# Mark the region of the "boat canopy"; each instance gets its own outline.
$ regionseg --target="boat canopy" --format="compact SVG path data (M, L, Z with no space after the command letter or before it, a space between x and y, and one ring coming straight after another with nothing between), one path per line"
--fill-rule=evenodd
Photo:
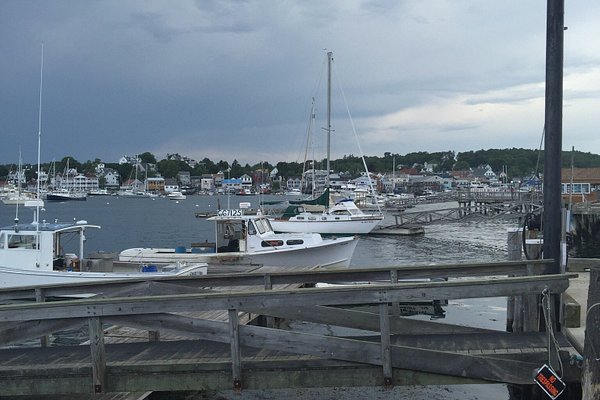
M304 200L289 200L290 205L321 205L327 207L329 206L329 188L327 188L320 196L314 199Z

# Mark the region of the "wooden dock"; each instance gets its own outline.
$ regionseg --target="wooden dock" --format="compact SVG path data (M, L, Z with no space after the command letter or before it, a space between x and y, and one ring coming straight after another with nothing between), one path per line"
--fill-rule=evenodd
M532 322L521 324L521 330L510 333L401 317L398 312L400 303L461 298L501 297L534 298L546 290L553 296L561 296L576 275L539 275L546 263L542 261L354 269L330 271L269 272L92 284L76 287L65 285L0 291L0 371L0 384L3 396L34 395L38 396L151 391L267 390L281 388L377 386L497 382L530 385L533 371L547 361L546 334L533 329ZM83 325L89 328L89 345L7 348L15 344ZM284 330L286 320L296 320L369 331L368 335L348 337ZM578 381L580 373L579 367L569 364L573 349L561 332L557 332L565 381ZM107 343L105 332L109 326L129 326L146 333L119 343ZM97 293L97 297L60 301L41 301L80 293ZM324 288L309 287L318 282L340 283L364 282ZM376 312L358 311L352 307L370 304ZM407 278L435 278L429 282L401 282ZM534 308L521 316L540 319ZM35 297L39 302L22 302ZM169 335L176 335L177 340L170 340Z
M459 203L459 207L454 207L413 212L406 212L394 214L395 222L394 226L400 228L406 226L425 225L434 223L451 222L466 220L475 220L499 218L522 218L528 213L533 212L539 209L540 205L536 203L524 202L502 202L498 203L490 201L491 202L473 203Z

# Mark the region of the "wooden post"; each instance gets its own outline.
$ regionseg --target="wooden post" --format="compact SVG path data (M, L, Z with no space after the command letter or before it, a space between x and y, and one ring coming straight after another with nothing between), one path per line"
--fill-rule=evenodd
M522 231L518 228L513 229L508 229L507 240L508 259L512 261L521 260L522 258ZM515 319L519 309L517 306L515 296L507 297L507 315L506 328L507 332L513 332Z
M388 303L380 303L379 306L380 330L381 338L381 355L385 388L392 386L393 379L392 372L391 354L390 331L390 326L388 310Z
M401 316L400 309L400 303L398 302L392 302L392 315L394 315L394 317L399 317ZM390 281L393 285L398 283L398 271L394 269L390 271Z
M264 289L267 290L272 290L272 284L271 275L269 274L265 274L264 277ZM275 318L271 316L265 316L265 323L266 327L270 328L274 328L275 324Z
M524 294L526 295L516 296L513 301L508 303L509 306L512 305L512 322L509 329L508 322L511 318L510 314L507 318L507 330L513 332L535 332L539 331L540 321L540 316L539 301L540 295L536 294ZM526 267L527 275L532 277L535 273L533 264L528 263ZM511 312L510 308L506 311Z
M92 370L93 390L95 394L106 393L106 359L104 343L104 335L101 321L99 317L89 318L89 329L91 358Z
M241 391L242 386L241 381L241 351L239 339L239 316L237 310L228 310L229 318L230 347L231 348L232 366L233 384L235 391Z
M600 398L600 300L600 267L592 267L590 270L590 284L588 294L585 335L584 348L584 358L582 376L582 384L583 400L594 400Z
M523 324L522 322L524 332L538 332L540 328L540 309L539 304L540 294L527 294L523 296ZM527 276L531 276L535 275L534 264L528 263L526 267L527 272Z
M160 340L160 332L158 331L149 331L149 341L152 342L159 342Z
M36 288L35 291L36 302L45 302L45 296L42 288ZM40 341L41 347L48 347L49 343L49 335L45 335L40 337Z

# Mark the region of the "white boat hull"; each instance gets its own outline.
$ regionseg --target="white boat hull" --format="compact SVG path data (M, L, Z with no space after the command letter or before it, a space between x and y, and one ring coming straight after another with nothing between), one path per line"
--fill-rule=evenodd
M223 264L259 265L273 267L312 267L316 266L323 267L348 267L353 253L359 239L352 237L344 237L322 242L322 244L283 250L266 250L249 253L241 252L207 253L195 253L188 251L184 253L176 253L175 249L155 248L133 248L122 251L119 255L119 261L128 262L138 262L162 264L178 261L187 262L204 262L210 265Z
M18 288L30 286L35 286L55 284L71 284L97 282L104 282L127 279L142 279L173 276L187 276L206 275L207 271L206 264L196 264L173 269L168 272L141 272L123 273L101 272L59 271L39 271L28 269L17 269L4 267L0 267L0 288Z
M383 218L369 219L364 219L345 220L337 220L333 219L323 220L318 219L297 221L283 220L274 219L270 221L273 228L276 232L300 232L304 233L313 232L324 234L368 234L381 222Z

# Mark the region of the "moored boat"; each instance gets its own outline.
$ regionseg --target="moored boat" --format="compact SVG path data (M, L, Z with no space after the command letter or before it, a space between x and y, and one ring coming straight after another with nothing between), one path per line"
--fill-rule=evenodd
M157 264L177 261L196 262L205 262L209 264L238 264L247 265L254 264L273 267L312 267L349 266L351 258L358 241L356 237L323 238L319 233L275 233L268 218L262 215L245 215L242 210L220 210L217 216L207 219L215 222L216 242L210 243L201 243L191 247L161 248L134 248L123 250L119 255L119 261L128 262L141 262Z
M365 213L351 200L343 200L336 203L333 207L327 208L317 205L305 205L301 204L289 206L281 217L271 219L271 224L276 232L317 232L323 234L368 234L385 218L381 212Z
M139 279L151 277L193 275L206 274L206 264L199 263L191 264L173 264L162 269L145 267L130 273L94 272L80 270L80 262L84 256L85 231L91 229L99 229L99 226L88 224L85 220L72 223L57 223L39 222L37 217L39 208L43 207L43 201L39 200L26 202L25 206L35 208L33 223L22 224L16 217L14 225L0 228L0 288L10 288L50 284L67 283L95 282L133 278ZM68 243L73 243L74 237L78 246L77 253L66 253L64 247Z
M65 201L83 201L87 200L87 193L83 192L77 192L71 191L65 189L57 190L46 193L46 201L56 201L60 202Z
M179 191L173 191L167 195L167 198L171 200L185 200L187 196L181 192Z
M327 146L325 189L319 197L307 200L289 201L290 205L281 217L271 219L271 224L276 232L314 232L322 234L366 234L372 231L384 218L383 212L364 213L351 199L346 199L336 202L334 206L330 208L330 138L332 129L331 112L331 77L333 57L332 52L327 52L328 65L327 112L326 130L328 135ZM311 111L311 119L315 112Z

